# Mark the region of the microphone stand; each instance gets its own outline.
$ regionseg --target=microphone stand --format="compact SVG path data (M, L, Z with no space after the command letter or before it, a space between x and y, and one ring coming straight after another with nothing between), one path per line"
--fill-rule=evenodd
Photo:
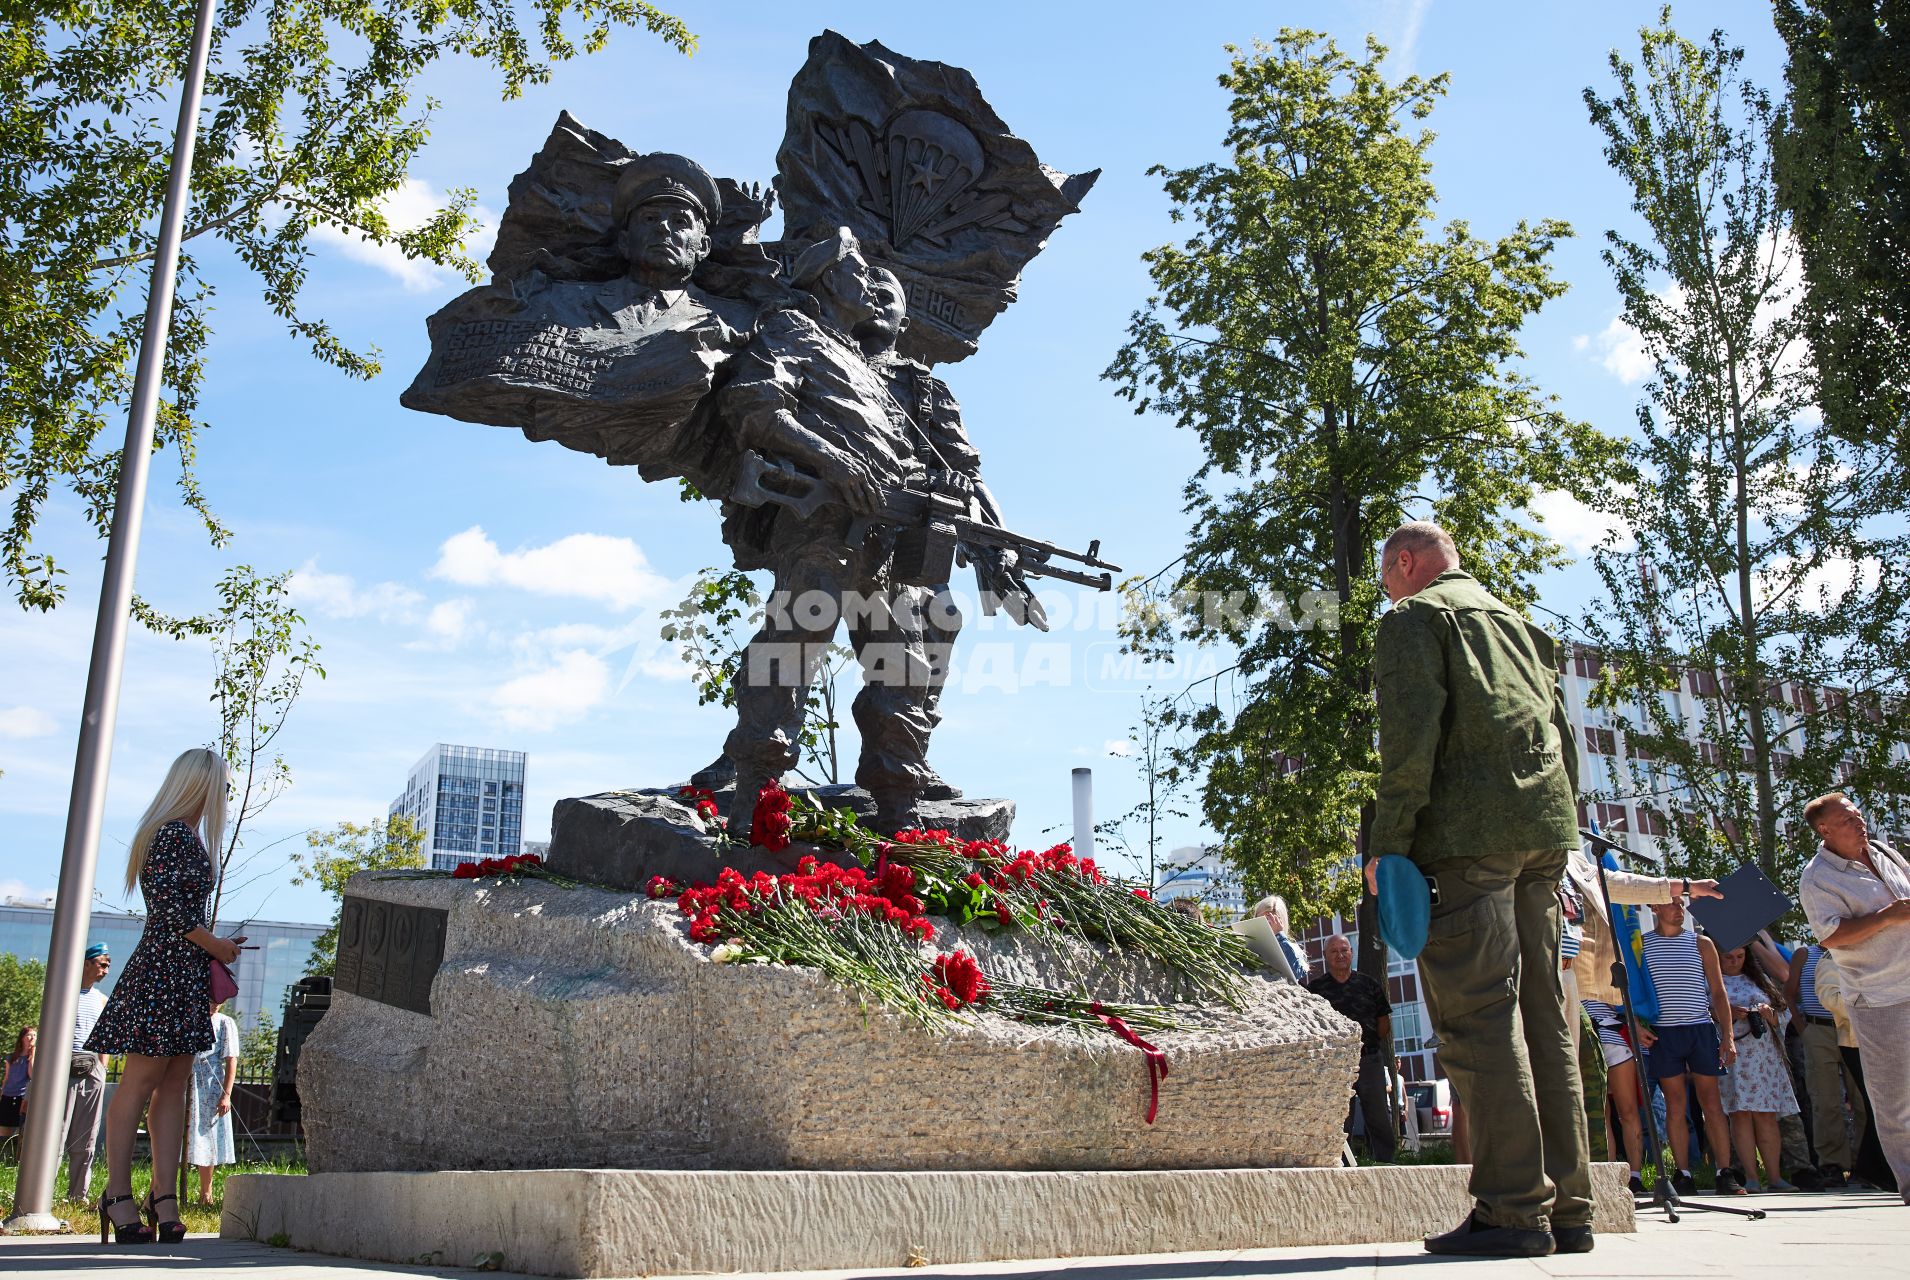
M1635 1200L1636 1209L1663 1208L1669 1223L1678 1223L1680 1209L1726 1213L1756 1220L1766 1218L1765 1210L1699 1202L1681 1198L1663 1164L1663 1148L1650 1100L1650 1081L1638 1022L1632 1005L1626 967L1626 950L1620 944L1605 865L1601 857L1594 857L1607 925L1613 939L1614 959L1611 975L1613 986L1626 997L1620 1007L1630 1038L1640 1082L1640 1110L1645 1139L1645 1158L1656 1175L1649 1200ZM1594 831L1581 828L1579 833L1584 840L1623 857L1634 852ZM1695 1093L1689 1101L1696 1106ZM1688 1142L1688 1134L1678 1136Z

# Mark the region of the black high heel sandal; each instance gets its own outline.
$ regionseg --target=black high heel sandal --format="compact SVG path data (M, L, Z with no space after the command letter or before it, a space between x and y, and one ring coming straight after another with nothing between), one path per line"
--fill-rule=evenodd
M176 1218L165 1222L161 1221L156 1209L157 1202L172 1200L177 1208L177 1198L170 1194L156 1198L149 1192L145 1205L146 1216L151 1220L153 1230L160 1243L173 1244L182 1242L185 1238L188 1230L183 1221Z
M137 1216L133 1224L121 1225L112 1219L109 1213L110 1206L125 1202L133 1202L133 1195L128 1194L115 1197L102 1197L99 1206L102 1245L108 1242L108 1226L112 1228L114 1244L147 1244L153 1241L153 1234ZM136 1214L139 1207L135 1204Z

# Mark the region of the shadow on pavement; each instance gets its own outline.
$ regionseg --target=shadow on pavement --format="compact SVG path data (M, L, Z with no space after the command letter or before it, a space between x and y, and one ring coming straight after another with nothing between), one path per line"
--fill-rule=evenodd
M456 1267L416 1267L279 1248L249 1241L225 1240L213 1235L191 1236L180 1245L102 1245L95 1236L78 1235L0 1236L0 1271L8 1274L69 1273L127 1268L172 1269L268 1270L287 1267L405 1273L425 1277L461 1277L481 1274ZM509 1273L491 1273L485 1280L505 1280Z

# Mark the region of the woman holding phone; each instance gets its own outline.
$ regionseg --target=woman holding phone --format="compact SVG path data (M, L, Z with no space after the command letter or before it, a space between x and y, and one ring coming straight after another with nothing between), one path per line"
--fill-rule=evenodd
M208 929L207 905L216 879L208 848L220 847L229 771L215 751L197 747L179 755L141 821L129 850L125 885L141 889L147 915L144 931L84 1048L92 1052L126 1055L121 1080L106 1114L108 1179L100 1207L102 1243L110 1225L118 1243L177 1242L187 1234L174 1196L156 1190L176 1185L184 1122L185 1094L195 1055L214 1044L210 996L212 962L233 963L244 938L218 939ZM147 1124L152 1155L152 1188L143 1207L152 1226L141 1223L141 1206L132 1200L132 1154L140 1117L150 1107ZM169 1200L173 1207L162 1215L159 1206Z

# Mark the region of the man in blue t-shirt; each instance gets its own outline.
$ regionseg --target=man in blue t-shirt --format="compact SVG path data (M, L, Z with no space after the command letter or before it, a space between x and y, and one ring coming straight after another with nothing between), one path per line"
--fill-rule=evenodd
M1687 1132L1687 1088L1697 1096L1709 1146L1717 1163L1716 1188L1720 1194L1744 1194L1741 1176L1731 1165L1730 1131L1720 1098L1719 1079L1736 1060L1735 1040L1719 1031L1732 1025L1731 1007L1723 985L1718 951L1710 939L1685 929L1685 900L1678 898L1667 904L1651 904L1656 926L1642 935L1644 959L1658 998L1659 1015L1652 1027L1640 1029L1644 1045L1649 1051L1649 1072L1662 1088L1666 1104L1666 1132L1679 1159L1673 1186L1682 1195L1696 1190L1692 1174L1684 1167L1682 1135Z

